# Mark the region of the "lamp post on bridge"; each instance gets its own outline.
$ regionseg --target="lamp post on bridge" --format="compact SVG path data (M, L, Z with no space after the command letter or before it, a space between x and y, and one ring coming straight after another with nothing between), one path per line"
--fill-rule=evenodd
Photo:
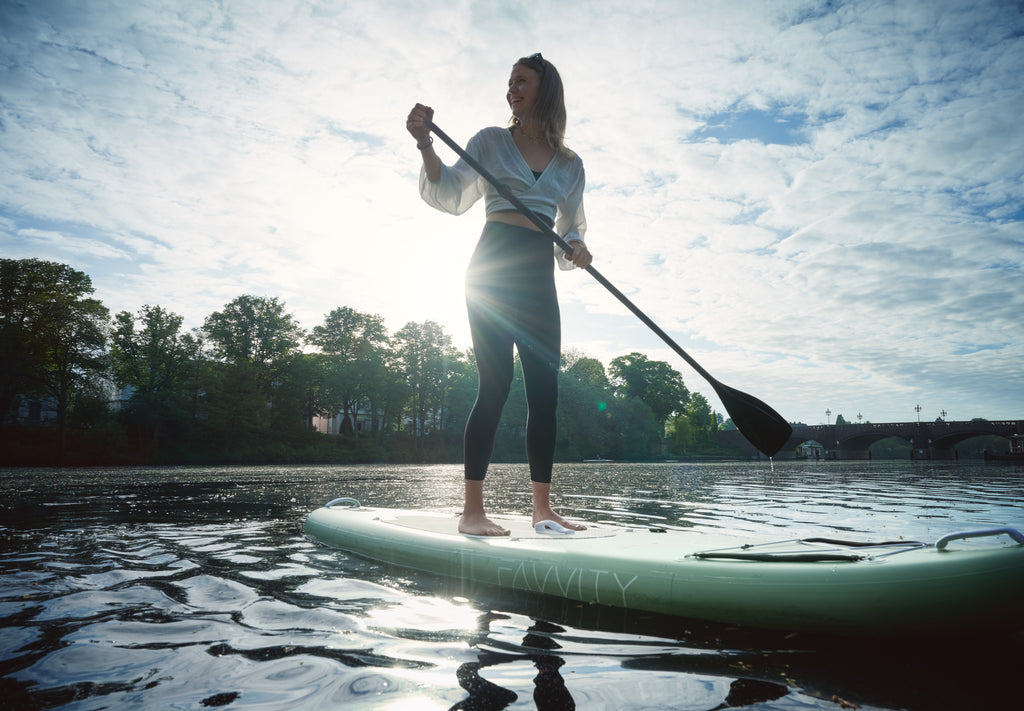
M831 411L828 407L825 412L827 419L827 425L830 425L830 421Z
M921 408L920 404L915 405L915 409L917 413L917 420L919 424L920 422L920 412L922 408Z

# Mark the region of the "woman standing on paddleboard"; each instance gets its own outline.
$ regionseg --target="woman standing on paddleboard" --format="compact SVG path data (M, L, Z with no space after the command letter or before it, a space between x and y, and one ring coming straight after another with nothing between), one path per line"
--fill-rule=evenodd
M407 127L423 157L419 188L424 201L443 212L460 215L483 196L487 220L467 270L466 295L470 326L479 377L479 390L465 430L465 504L458 530L474 535L506 535L510 532L487 518L483 501L483 485L501 414L513 377L513 345L518 352L523 371L528 407L526 443L533 490L533 520L580 531L586 526L568 521L551 510L549 495L555 445L558 374L560 359L560 316L555 287L551 240L462 159L450 167L443 164L433 149L429 129L434 110L418 103L408 115ZM562 81L555 67L538 53L518 60L512 68L506 97L513 115L509 128L493 127L482 129L467 143L467 152L516 194L523 203L550 224L574 250L571 256L554 248L561 269L586 268L593 258L582 239L586 228L582 200L585 182L582 160L563 144L566 116Z

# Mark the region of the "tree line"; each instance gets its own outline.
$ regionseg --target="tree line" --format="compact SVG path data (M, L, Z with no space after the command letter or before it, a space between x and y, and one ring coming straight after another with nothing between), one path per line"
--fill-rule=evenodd
M475 396L477 375L471 351L458 351L441 325L431 321L409 323L390 334L381 317L343 306L334 309L313 329L303 329L278 298L243 294L205 318L202 327L185 330L182 316L156 304L113 314L96 298L90 277L68 265L34 259L1 259L0 264L0 432L7 464L74 463L167 463L417 461L460 461L464 425ZM689 392L677 370L636 352L614 358L608 366L581 353L567 352L561 360L557 455L560 462L594 458L633 460L719 453L711 437L721 421L701 394ZM494 453L496 461L521 461L524 456L526 405L518 359L513 388L502 419ZM325 417L333 424L330 434L323 432Z

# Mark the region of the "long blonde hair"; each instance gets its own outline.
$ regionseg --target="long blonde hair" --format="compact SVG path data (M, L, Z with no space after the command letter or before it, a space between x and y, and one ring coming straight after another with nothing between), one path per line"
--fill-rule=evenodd
M539 127L549 144L564 156L571 159L575 154L563 143L567 119L564 97L564 88L560 75L554 65L537 53L520 59L514 64L527 67L538 73L540 81L537 98L530 111L532 121ZM520 120L513 116L509 125L519 126Z

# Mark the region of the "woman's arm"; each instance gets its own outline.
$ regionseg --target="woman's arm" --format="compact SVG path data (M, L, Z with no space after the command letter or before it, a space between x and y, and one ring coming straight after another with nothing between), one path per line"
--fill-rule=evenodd
M556 213L555 230L573 249L573 253L568 255L556 247L559 267L564 270L574 267L585 268L592 262L593 257L584 242L584 235L587 225L583 205L583 196L585 184L585 173L581 160L578 165L574 184L570 192Z

